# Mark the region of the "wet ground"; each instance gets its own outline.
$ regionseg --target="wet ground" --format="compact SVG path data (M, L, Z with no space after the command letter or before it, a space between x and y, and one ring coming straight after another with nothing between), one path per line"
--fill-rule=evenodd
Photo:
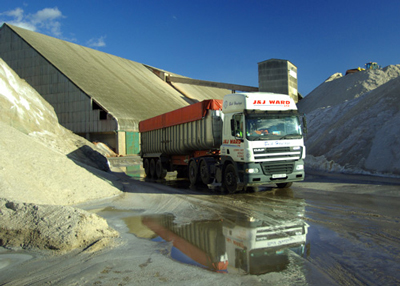
M119 198L80 206L106 218L110 225L121 233L118 247L95 254L78 252L59 257L49 257L41 253L22 251L17 255L8 251L0 251L0 285L12 285L56 283L63 285L143 285L150 284L177 285L216 283L222 285L242 284L247 285L281 284L286 285L400 285L400 199L400 180L363 176L328 175L309 172L305 182L296 183L289 189L277 189L272 185L261 188L260 192L229 195L221 195L216 188L192 188L186 180L178 179L172 174L163 181L146 181L138 168L131 172L133 178L124 180L127 192ZM7 268L7 280L3 270Z
M169 241L177 241L177 237L195 247L199 247L213 261L212 265L200 265L215 271L236 271L249 274L260 274L285 270L291 262L289 257L295 255L297 263L304 264L338 284L365 285L400 285L400 200L400 180L396 178L386 178L356 175L310 173L306 182L296 183L289 189L277 189L273 185L262 187L259 192L230 195L221 195L216 187L191 187L187 181L170 178L159 183L175 188L197 193L202 195L202 200L214 203L216 208L223 209L218 220L196 221L182 228L173 223L174 218L169 215L165 216L141 217L147 227L154 231L157 238ZM179 256L175 259L194 264L190 248L184 248L185 260ZM198 239L203 240L205 246L198 246ZM304 273L306 282L310 271ZM173 244L179 249L179 241ZM213 231L213 235L208 234Z

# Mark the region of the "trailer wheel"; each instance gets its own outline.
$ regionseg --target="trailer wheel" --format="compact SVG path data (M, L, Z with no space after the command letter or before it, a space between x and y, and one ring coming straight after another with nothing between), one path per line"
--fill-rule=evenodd
M205 159L202 159L200 163L199 171L201 180L205 185L212 183L213 178L212 178L209 164L207 162Z
M188 171L189 178L191 185L195 185L197 184L199 180L199 176L197 164L194 159L191 162L190 160Z
M235 168L233 164L230 164L226 166L224 173L223 179L223 183L224 189L225 189L230 193L232 194L238 191L238 176L237 176Z
M289 183L277 183L277 187L280 188L287 188L291 187L293 183L291 182L287 182Z
M156 174L158 179L163 179L165 178L167 174L167 170L164 167L160 158L158 161L157 159L156 168Z
M147 159L144 159L143 166L146 176L146 177L150 177L151 176L150 173L150 164L149 159L145 158Z
M150 162L150 176L151 178L155 178L156 174L156 164L155 159L151 159Z

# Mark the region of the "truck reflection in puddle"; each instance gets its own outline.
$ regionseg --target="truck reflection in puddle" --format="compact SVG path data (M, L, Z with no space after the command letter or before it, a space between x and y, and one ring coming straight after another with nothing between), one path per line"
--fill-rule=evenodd
M237 215L219 220L209 221L199 221L184 225L177 225L174 221L174 215L155 215L151 216L142 216L141 222L158 236L157 241L163 240L174 244L171 253L171 257L181 262L192 264L217 272L237 272L257 275L285 270L289 263L289 255L294 252L300 255L304 254L308 224L299 219L292 221L285 221L280 224L273 224L252 218Z

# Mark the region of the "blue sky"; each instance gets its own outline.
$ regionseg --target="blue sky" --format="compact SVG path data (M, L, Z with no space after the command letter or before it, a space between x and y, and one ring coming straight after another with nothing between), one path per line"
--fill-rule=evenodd
M317 0L266 0L262 1L208 0L198 1L182 0L158 1L150 0L112 1L76 0L64 1L35 1L3 0L0 9L0 24L5 22L138 62L197 79L254 86L258 86L258 63L271 58L287 59L297 66L299 91L305 96L336 71L343 73L350 68L364 67L365 62L374 61L383 67L393 64L400 64L400 0L346 0L327 1Z

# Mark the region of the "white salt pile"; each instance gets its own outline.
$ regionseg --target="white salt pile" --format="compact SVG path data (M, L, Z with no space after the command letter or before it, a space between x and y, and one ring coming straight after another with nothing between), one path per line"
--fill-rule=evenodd
M298 105L300 112L307 113L308 127L309 132L306 139L306 143L308 156L307 165L312 168L350 173L358 173L382 175L400 175L400 155L398 151L400 143L400 65L392 65L382 69L362 71L344 76L335 74L305 97Z

